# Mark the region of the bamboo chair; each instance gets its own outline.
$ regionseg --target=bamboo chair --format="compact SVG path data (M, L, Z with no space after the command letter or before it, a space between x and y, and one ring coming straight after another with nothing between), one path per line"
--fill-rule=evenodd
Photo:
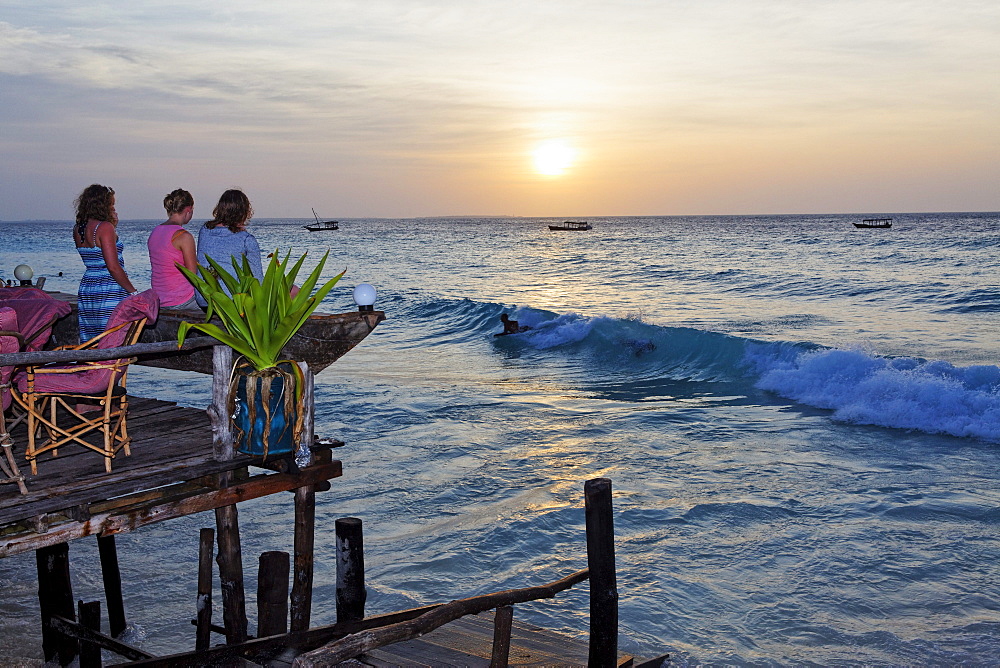
M19 470L12 451L13 443L9 435L5 414L11 403L10 383L15 367L11 366L0 367L0 447L3 451L0 461L0 471L5 477L0 479L0 483L17 483L21 494L28 494L23 475ZM22 351L24 344L24 338L18 331L16 312L10 307L0 307L0 353L10 353Z
M43 278L33 287L12 287L0 288L0 307L10 307L16 314L16 323L14 331L19 332L22 339L20 352L28 352L41 351L49 340L56 322L71 313L72 309L70 304L55 298L41 289ZM11 420L7 425L8 432L25 419L27 415L15 404L9 408Z
M121 449L130 456L126 418L128 409L126 383L128 366L137 358L123 358L111 360L57 365L30 365L15 376L15 398L27 413L28 441L26 456L31 466L32 474L37 474L37 457L50 450L56 456L60 447L73 442L104 455L106 472L112 471L112 460ZM158 311L158 298L151 290L127 298L117 306L101 334L78 346L65 346L63 350L107 349L136 343L147 321L155 321ZM100 410L82 413L77 410L80 403L96 403ZM101 434L100 444L92 443L83 437L97 431ZM47 437L39 443L39 436L43 429Z

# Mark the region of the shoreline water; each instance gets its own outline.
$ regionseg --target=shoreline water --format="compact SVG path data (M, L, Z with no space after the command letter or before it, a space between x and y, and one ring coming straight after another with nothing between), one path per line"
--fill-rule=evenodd
M995 287L1000 215L904 217L887 235L849 229L851 217L690 219L600 219L592 232L562 236L539 229L545 220L494 222L486 235L477 221L345 221L333 238L302 235L296 220L252 222L263 247L332 249L330 270L348 267L344 291L330 297L323 310L351 311L349 287L364 281L375 285L389 319L365 342L318 377L317 434L343 438L344 475L322 501L321 522L352 514L366 521L371 610L382 611L435 601L443 581L464 594L529 584L576 568L582 516L578 494L586 478L606 474L614 483L623 647L643 656L670 650L679 665L984 664L1000 652L992 566L1000 555L997 429L996 335L1000 306ZM153 653L188 646L197 530L211 520L196 519L123 536L120 544L135 563L125 581L142 582L150 563L162 574L125 604L143 612L157 605L163 619L134 614ZM39 274L62 271L71 292L80 260L65 239L3 225L3 269L13 268L10 248L33 248ZM12 592L0 609L7 620L33 619L32 562L0 563L0 577ZM247 504L247 554L286 545L287 524L266 504ZM198 405L204 382L150 370L129 381L134 390ZM585 614L570 614L559 603L526 609L526 619L576 635L585 634ZM127 266L143 281L144 227L123 225ZM535 335L494 338L502 311L535 328ZM330 563L321 559L318 597L331 601ZM94 574L82 575L81 594L98 587ZM96 548L73 545L83 559Z

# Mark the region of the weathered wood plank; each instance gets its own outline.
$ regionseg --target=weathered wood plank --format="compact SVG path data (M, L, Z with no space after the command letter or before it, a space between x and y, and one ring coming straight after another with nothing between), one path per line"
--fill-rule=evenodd
M365 666L377 667L411 665L411 652L417 656L445 657L444 649L463 654L464 658L447 662L443 660L432 661L431 665L489 666L494 617L490 612L460 618L415 640L410 640L373 650L361 656L358 661ZM587 666L588 651L586 641L548 630L514 619L512 623L511 645L509 655L509 666ZM634 660L630 654L620 654L616 665L623 668L632 664Z
M39 534L27 531L5 535L0 542L0 557L6 556L91 535L105 535L133 531L143 526L178 517L221 507L279 492L293 490L305 484L313 484L342 475L341 461L335 460L329 464L318 465L304 469L298 474L275 473L253 477L247 482L221 489L212 489L185 499L164 504L143 504L137 508L124 511L119 509L106 513L92 513L87 521L71 521L49 527L47 533Z
M228 462L216 462L208 458L191 461L186 459L163 461L156 465L116 471L102 476L67 475L46 477L41 470L39 476L35 476L29 495L22 497L22 502L12 498L0 499L0 525L43 513L57 512L73 505L96 502L109 497L121 496L176 482L246 466L251 463L247 458Z
M114 471L109 474L104 471L102 458L93 456L83 448L71 445L60 449L58 458L46 456L39 460L39 474L30 477L31 487L27 496L21 496L16 490L0 491L0 526L47 513L57 513L71 507L98 503L109 497L120 497L180 481L197 479L229 470L237 470L260 461L252 457L240 455L230 463L217 462L212 459L208 413L197 409L181 408L169 403L149 400L136 400L131 405L141 405L148 409L143 411L130 410L129 427L133 440L131 457L116 457ZM18 427L14 438L24 440L23 427Z
M425 666L431 668L446 666L461 666L469 668L487 668L490 664L489 660L463 650L436 643L434 638L427 636L390 646L370 655L362 655L358 660L363 664L378 666Z
M75 621L59 616L54 616L51 621L52 628L71 637L82 639L131 659L145 659L153 656L149 653L116 640L103 634L94 631Z
M254 662L263 663L285 653L287 647L304 651L346 635L415 618L440 606L432 605L402 611L372 616L357 622L340 623L313 628L307 631L250 640L241 644L215 647L203 652L190 652L161 657L132 664L135 668L201 668L205 666L218 666L229 665L229 661L238 657L245 657Z
M506 605L553 597L558 593L588 578L589 572L585 569L548 584L519 589L509 590L451 601L417 619L364 633L352 635L297 657L293 665L297 668L317 668L330 666L376 648L421 636L463 616Z

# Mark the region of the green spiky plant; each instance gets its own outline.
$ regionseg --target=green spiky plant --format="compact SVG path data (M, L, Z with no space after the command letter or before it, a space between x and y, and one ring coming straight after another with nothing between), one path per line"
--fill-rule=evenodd
M259 371L277 366L283 348L342 276L342 272L324 284L312 294L328 256L329 250L306 279L295 297L290 296L295 279L307 254L303 254L289 269L289 253L282 262L275 251L261 281L256 280L246 256L241 257L242 262L233 257L232 267L235 273L230 273L211 257L207 258L211 271L199 266L200 276L182 266L178 267L208 303L206 321L202 323L181 322L178 331L178 346L182 345L189 330L198 330L228 345L245 358ZM209 322L213 315L218 315L226 329Z
M259 392L265 414L265 429L262 435L264 456L268 454L271 423L270 396L271 379L281 375L285 380L283 387L294 387L294 392L284 394L285 416L294 415L293 440L298 442L303 426L301 369L295 364L289 364L290 372L278 368L282 349L300 328L342 276L343 272L326 282L313 293L328 256L329 250L306 279L295 296L291 295L295 280L307 254L303 254L294 264L290 264L290 252L280 261L277 250L272 256L262 280L256 278L246 257L232 259L232 274L215 260L207 256L209 267L198 266L198 275L184 267L178 267L208 303L205 323L182 322L178 329L178 348L182 345L189 331L193 329L208 335L229 346L251 364L256 371L246 375L247 402L251 426L255 421L256 396ZM230 382L229 415L233 414L239 380L235 371ZM216 314L225 328L210 321Z

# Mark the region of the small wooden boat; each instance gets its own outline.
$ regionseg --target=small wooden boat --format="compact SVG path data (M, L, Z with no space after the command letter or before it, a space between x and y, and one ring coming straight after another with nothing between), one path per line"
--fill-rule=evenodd
M307 362L312 372L317 374L349 351L364 339L386 317L383 311L371 311L336 314L314 313L283 350L287 359ZM202 311L161 308L155 325L145 327L139 343L150 343L164 341L176 341L179 324L184 321L203 322L206 314ZM141 357L137 364L212 374L212 349L206 348L181 354L169 353ZM55 297L72 305L72 312L55 323L48 347L79 343L79 334L75 295L64 293L48 293ZM192 331L192 337L200 335Z
M339 229L339 221L321 221L313 208L312 210L316 223L303 226L306 229L310 231L330 231Z
M561 224L551 225L548 226L551 231L582 231L591 230L592 226L588 222L569 221L565 221Z
M868 219L864 219L861 223L856 222L852 224L857 228L892 228L892 218L870 218Z

